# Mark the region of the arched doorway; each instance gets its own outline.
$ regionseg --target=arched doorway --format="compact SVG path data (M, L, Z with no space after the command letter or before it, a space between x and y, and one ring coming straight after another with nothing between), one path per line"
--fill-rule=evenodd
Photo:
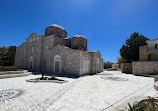
M54 58L54 72L56 73L60 73L61 69L61 57L58 55L57 54Z
M29 70L32 71L33 71L33 59L32 55L29 59Z
M157 44L155 44L155 49L157 49Z
M148 55L148 61L158 61L158 54L154 53L152 53Z

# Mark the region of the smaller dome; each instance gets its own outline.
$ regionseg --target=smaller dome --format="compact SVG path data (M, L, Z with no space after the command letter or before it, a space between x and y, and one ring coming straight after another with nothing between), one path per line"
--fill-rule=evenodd
M65 30L62 26L55 24L53 24L49 27L53 26L52 27L58 28L64 30Z
M88 40L82 35L76 35L72 38L71 43L71 48L76 49L88 50L87 49L87 44Z
M76 35L72 38L82 38L87 39L82 35Z

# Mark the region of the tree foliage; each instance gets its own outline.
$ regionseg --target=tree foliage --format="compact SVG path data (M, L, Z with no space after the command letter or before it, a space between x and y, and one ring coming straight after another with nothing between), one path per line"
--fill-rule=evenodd
M15 65L15 60L16 46L12 46L8 47L4 46L1 46L0 49L0 66L11 66Z
M113 63L109 61L105 61L104 64L104 69L112 68L112 65Z
M8 48L6 46L2 46L1 48L0 46L0 66L3 66L5 62L7 57L6 57L8 52Z
M146 40L150 40L148 38L143 35L138 33L139 32L135 32L132 34L131 35L129 39L128 37L126 41L124 45L123 43L121 50L120 48L120 54L123 59L127 60L127 62L130 62L139 60L139 46L147 45L146 44Z
M118 57L117 60L118 65L119 63L119 67L121 67L121 63L125 63L129 62L125 59L121 57Z

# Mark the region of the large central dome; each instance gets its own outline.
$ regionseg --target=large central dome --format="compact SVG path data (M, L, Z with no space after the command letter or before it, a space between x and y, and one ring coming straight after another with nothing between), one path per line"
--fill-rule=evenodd
M59 25L55 24L54 24L50 26L45 29L45 36L49 36L54 34L55 35L59 37L66 38L67 37L67 33L63 27Z
M58 28L64 30L65 30L62 26L55 24L53 24L49 27L53 27Z

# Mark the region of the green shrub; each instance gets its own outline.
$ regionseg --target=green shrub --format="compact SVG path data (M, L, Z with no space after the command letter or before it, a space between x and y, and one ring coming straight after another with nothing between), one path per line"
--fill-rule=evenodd
M123 110L121 111L158 111L158 99L156 98L148 97L148 99L145 99L138 102L135 102L132 106L129 102L128 105L128 109L127 107Z
M54 75L52 75L52 79L56 79L56 76Z

